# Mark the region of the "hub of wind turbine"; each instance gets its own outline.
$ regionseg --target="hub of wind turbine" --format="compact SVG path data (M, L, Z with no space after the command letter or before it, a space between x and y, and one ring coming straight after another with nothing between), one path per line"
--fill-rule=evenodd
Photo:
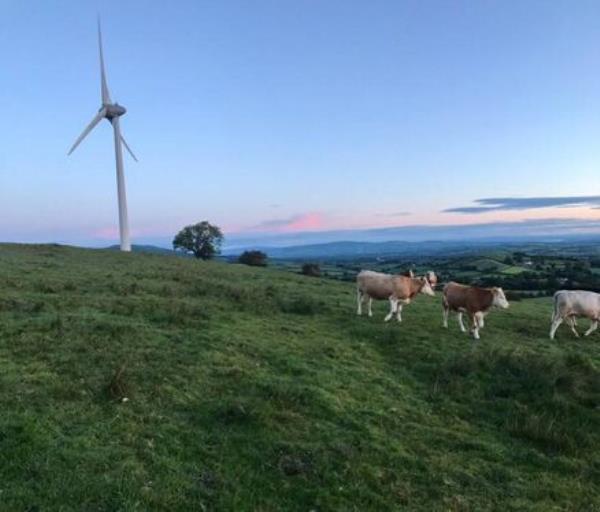
M123 115L127 112L126 108L122 106L117 103L114 104L104 105L106 112L105 117L110 120L115 117L119 117Z

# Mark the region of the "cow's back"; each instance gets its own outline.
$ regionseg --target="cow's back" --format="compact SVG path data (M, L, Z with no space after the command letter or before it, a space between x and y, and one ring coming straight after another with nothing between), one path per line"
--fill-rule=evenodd
M394 292L394 276L387 274L371 271L362 270L357 276L357 288L363 293L375 299L388 299Z
M600 317L600 294L593 292L582 290L560 290L554 294L554 309L560 316L582 316L590 318L596 318Z

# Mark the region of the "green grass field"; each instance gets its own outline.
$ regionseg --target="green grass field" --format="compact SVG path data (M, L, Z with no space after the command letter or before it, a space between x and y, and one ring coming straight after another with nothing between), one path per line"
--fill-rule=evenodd
M288 272L162 256L41 246L0 245L0 511L259 510L263 511L482 510L600 510L600 334L577 340L562 326L554 343L548 339L550 300L525 300L490 315L478 345L460 332L453 318L449 331L441 327L440 299L421 296L404 310L404 323L382 323L387 305L377 304L374 318L356 318L352 284L294 275Z

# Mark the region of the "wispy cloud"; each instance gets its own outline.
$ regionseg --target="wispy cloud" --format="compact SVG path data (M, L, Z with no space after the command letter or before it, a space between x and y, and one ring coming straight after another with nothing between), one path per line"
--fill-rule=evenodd
M600 208L600 196L566 196L564 197L528 197L522 198L516 197L484 198L475 200L476 206L469 206L450 208L441 211L444 213L454 213L479 214L493 211L506 210L521 210L536 209L554 207L576 207L587 206L596 208Z
M398 211L400 212L384 213L379 213L374 216L379 217L384 217L386 218L399 217L412 215L412 213L407 211Z
M315 212L306 213L293 215L286 218L274 219L267 220L249 228L249 231L258 231L285 232L308 231L316 230L322 228L324 225L324 217L321 213Z

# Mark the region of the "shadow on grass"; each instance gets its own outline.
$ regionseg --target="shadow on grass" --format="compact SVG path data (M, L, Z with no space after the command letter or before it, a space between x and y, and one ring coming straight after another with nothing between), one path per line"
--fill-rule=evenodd
M500 424L511 436L529 441L542 450L568 453L581 452L599 442L600 422L598 411L600 404L600 373L588 357L580 355L561 355L554 356L495 350L497 351L475 351L452 357L439 367L438 371L433 375L430 393L431 399L435 402L453 401L461 406L466 417L476 417L476 412L495 424Z

